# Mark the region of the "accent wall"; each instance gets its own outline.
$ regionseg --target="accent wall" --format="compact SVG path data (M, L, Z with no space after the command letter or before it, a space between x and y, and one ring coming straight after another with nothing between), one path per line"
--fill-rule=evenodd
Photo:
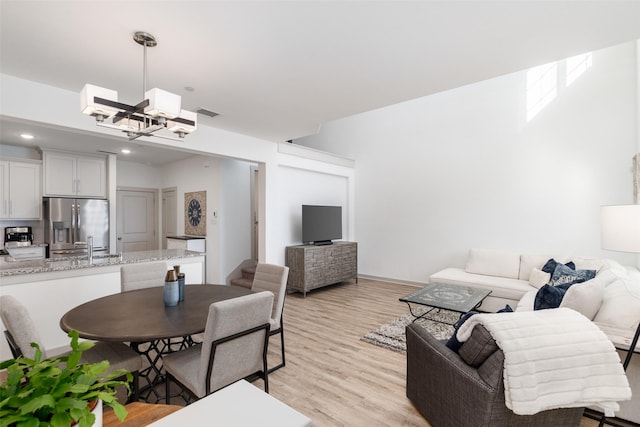
M482 247L530 253L579 255L612 258L630 266L636 263L634 255L600 250L599 206L633 203L631 159L639 150L638 123L638 66L636 42L631 42L595 52L578 77L569 84L568 72L576 61L559 61L554 73L556 95L537 115L527 121L527 96L531 101L531 74L526 70L339 120L324 125L318 134L296 140L297 144L355 159L355 231L359 245L359 272L364 275L406 282L425 283L431 274L445 267L464 265L469 248Z

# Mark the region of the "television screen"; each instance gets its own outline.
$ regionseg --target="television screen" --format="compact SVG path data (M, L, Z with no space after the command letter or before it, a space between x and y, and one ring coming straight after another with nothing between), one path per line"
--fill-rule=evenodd
M342 208L339 206L328 206L302 205L302 239L303 243L312 242L317 245L330 244L332 239L342 239Z

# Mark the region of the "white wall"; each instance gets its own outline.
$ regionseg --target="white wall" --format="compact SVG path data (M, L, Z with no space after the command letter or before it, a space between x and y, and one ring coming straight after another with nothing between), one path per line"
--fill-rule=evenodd
M178 234L184 234L184 192L207 190L207 282L212 283L226 283L226 278L242 261L251 257L251 232L252 228L250 198L250 163L231 159L223 159L207 156L196 155L186 160L158 167L154 167L123 161L118 162L117 182L119 187L137 187L158 189L169 187L177 187L177 226ZM158 203L159 212L161 216L161 205Z
M214 220L219 224L221 244L220 260L221 270L220 283L226 283L227 278L244 260L251 259L251 237L253 226L251 207L251 178L252 174L251 163L225 159L221 159L220 163L222 174L222 180L220 184L221 199L220 207Z
M635 42L593 53L592 66L530 122L526 122L526 71L520 72L336 121L324 126L318 135L300 139L296 143L356 159L356 232L359 245L359 270L362 274L414 282L425 282L431 273L448 266L463 266L469 247L484 247L538 253L561 253L611 257L627 264L636 263L631 255L600 250L599 205L632 203L631 159L638 147L637 69Z
M309 205L326 205L342 207L342 236L346 240L348 225L346 220L348 213L348 181L346 177L299 169L285 166L280 166L278 181L291 183L287 187L287 192L280 192L278 202L281 208L281 221L282 239L292 244L302 244L301 206L304 204Z
M221 248L219 224L212 215L213 210L219 210L221 201L220 194L221 168L219 159L205 156L194 156L186 159L165 165L162 170L162 187L177 187L176 195L178 211L177 220L177 235L184 235L184 194L188 192L206 191L206 279L207 283L221 283L220 258Z
M133 187L159 189L159 185L162 181L162 169L157 167L126 161L118 160L116 164L117 173L116 174L116 179L117 187Z
M311 159L304 159L280 152L278 159L277 182L278 195L276 200L280 211L274 225L278 231L277 235L273 236L276 245L284 249L276 254L274 263L285 264L285 246L302 244L301 208L302 204L342 206L343 222L343 240L355 240L355 203L354 170L351 166L338 165L331 163L331 157L327 158L328 162Z

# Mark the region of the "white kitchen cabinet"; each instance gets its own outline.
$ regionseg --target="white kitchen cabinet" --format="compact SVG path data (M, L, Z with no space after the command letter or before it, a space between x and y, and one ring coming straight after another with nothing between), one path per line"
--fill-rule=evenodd
M107 186L106 158L80 155L70 153L43 151L45 196L62 196L85 197L106 198Z
M5 219L25 219L37 220L41 218L41 167L40 162L30 162L1 160L0 163L0 197L2 205L0 208L0 218Z

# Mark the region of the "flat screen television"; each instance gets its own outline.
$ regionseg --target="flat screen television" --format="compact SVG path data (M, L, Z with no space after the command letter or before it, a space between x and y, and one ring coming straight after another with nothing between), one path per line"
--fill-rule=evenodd
M337 239L342 239L342 206L336 206L302 205L302 239L303 243L312 243L316 245L327 245L332 244L332 240Z

